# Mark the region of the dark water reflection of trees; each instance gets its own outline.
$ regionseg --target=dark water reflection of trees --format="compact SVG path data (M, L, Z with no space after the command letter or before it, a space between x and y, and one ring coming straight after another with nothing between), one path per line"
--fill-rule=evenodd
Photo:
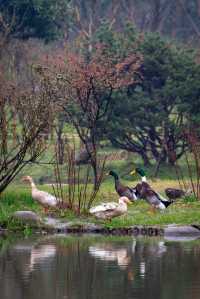
M130 237L124 238L93 236L87 236L77 237L68 236L64 237L47 237L35 239L18 240L4 246L0 243L3 247L0 250L0 299L47 299L97 299L122 298L126 299L137 298L159 299L166 298L180 299L200 298L200 269L199 265L200 255L200 241L174 242L161 239L149 238L142 238L134 239Z

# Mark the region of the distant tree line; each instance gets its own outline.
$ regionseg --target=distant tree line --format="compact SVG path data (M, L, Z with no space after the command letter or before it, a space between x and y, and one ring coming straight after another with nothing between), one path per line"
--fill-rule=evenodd
M186 149L187 145L182 135L182 127L189 125L192 121L198 123L200 108L200 91L198 81L200 78L200 67L196 60L197 59L196 52L190 49L186 49L182 46L177 46L161 38L158 34L154 33L138 34L131 24L127 24L123 33L117 33L111 29L108 24L105 24L96 31L96 39L108 45L109 49L112 53L121 53L126 56L132 49L133 42L136 49L143 57L137 84L115 94L115 99L109 123L106 128L103 128L103 132L113 144L119 147L139 154L146 165L150 163L151 157L158 162L167 162L173 164L180 158Z
M8 1L0 0L0 32L3 37L8 41L11 37L16 38L24 39L31 38L42 38L46 40L46 41L61 37L69 23L69 0L30 0L6 0Z
M107 140L114 146L140 155L146 165L152 162L174 164L187 149L188 145L183 135L183 128L194 126L198 128L200 117L200 71L198 47L199 33L200 1L196 0L187 1L183 0L174 1L160 0L124 1L38 0L1 0L0 5L0 139L1 146L0 159L0 192L4 189L21 169L26 161L34 161L45 147L44 132L50 132L53 126L57 126L56 130L58 144L61 144L61 157L64 146L62 136L65 122L72 124L79 136L91 162L96 179L98 179L97 158L96 154L101 140ZM185 47L180 40L195 44L196 48ZM38 68L29 67L36 64ZM169 37L178 40L173 42ZM37 113L31 113L34 109ZM14 141L10 143L12 136Z
M44 38L46 41L61 37L72 39L80 34L83 35L90 41L94 33L103 20L107 19L112 27L119 31L122 29L127 21L131 22L139 32L145 32L147 31L156 32L181 41L186 41L196 43L200 37L200 0L178 0L174 1L164 0L121 0L117 1L111 0L53 0L0 0L0 31L5 37L12 36L16 38L29 38L31 37Z
M57 80L51 90L59 90L58 98L66 98L66 104L63 119L73 123L87 150L92 147L86 146L93 141L96 147L102 139L108 139L114 146L140 155L145 165L150 164L153 160L159 163L167 163L174 164L183 154L187 148L187 143L183 136L183 128L198 123L200 106L200 91L198 83L200 79L200 65L196 62L198 58L195 51L176 45L164 40L156 33L139 34L129 22L125 27L124 31L120 33L112 29L108 22L104 22L97 30L90 45L81 43L83 48L79 48L79 53L75 50L76 61L71 64L75 67L78 58L84 66L78 65L80 71L73 72L73 80L69 74L71 60L62 51L56 56L52 54L49 65L53 66L56 77L55 67L59 68L59 76L65 79L63 94L60 96L61 88ZM111 71L108 56L116 61L124 61L120 66L122 74L132 76L133 83L129 78L128 84L124 80L124 85L117 86L116 81L114 89L110 75ZM96 75L98 68L104 70L108 77ZM131 59L133 52L137 60L133 62L136 67L133 72ZM97 60L98 47L102 47L103 51ZM79 77L84 68L84 75L80 81ZM93 65L94 59L96 59L96 66ZM76 82L76 90L72 80ZM68 61L65 66L64 61ZM102 86L102 78L104 83Z
M77 20L74 24L75 28L87 33L88 38L99 26L102 19L107 19L111 25L117 30L121 30L126 22L129 21L136 27L139 32L144 32L148 31L153 32L157 32L162 35L181 41L186 41L195 43L199 42L200 34L199 28L200 24L200 0L177 0L173 1L165 0L121 0L117 1L107 0L93 1L75 0L71 2L73 7L75 7L78 16Z

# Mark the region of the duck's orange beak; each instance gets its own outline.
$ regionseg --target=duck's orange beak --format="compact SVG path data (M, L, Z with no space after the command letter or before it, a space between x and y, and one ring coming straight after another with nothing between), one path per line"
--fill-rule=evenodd
M131 202L128 198L124 201L128 204L132 204L132 200Z

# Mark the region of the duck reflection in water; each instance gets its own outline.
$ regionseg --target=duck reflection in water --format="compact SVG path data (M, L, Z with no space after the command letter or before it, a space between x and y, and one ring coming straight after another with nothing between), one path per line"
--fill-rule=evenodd
M108 262L117 262L117 266L118 265L120 270L121 270L127 271L127 277L129 281L133 281L135 276L134 273L132 265L132 255L131 248L127 247L117 246L117 248L115 243L109 243L111 244L105 243L98 244L93 246L89 246L89 254L97 259ZM133 243L133 248L135 248L135 240Z
M32 271L34 271L37 265L48 261L48 264L56 255L56 245L54 244L45 244L35 243L31 245L17 245L12 249L15 251L20 252L24 254L29 258L27 259L26 257L26 267L24 272L25 275L29 275Z
M37 246L39 247L34 247L31 251L30 262L29 267L30 271L34 270L35 265L42 263L46 260L52 259L56 254L56 246L53 244L45 244L41 245Z
M89 253L96 258L100 259L100 260L112 262L113 261L117 261L118 266L122 269L128 268L127 267L130 261L130 257L128 255L127 249L123 248L121 248L117 249L111 246L100 244L102 245L90 246L89 249Z
M149 266L149 261L153 258L159 258L167 251L167 247L164 241L162 240L150 243L148 242L145 244L144 242L140 242L140 238L139 240L133 239L132 246L128 247L117 246L113 243L108 244L100 243L89 247L89 254L99 260L109 262L116 262L120 269L121 270L127 270L128 280L134 280L135 275L134 270L139 276L144 278L147 273ZM148 255L148 259L144 258Z

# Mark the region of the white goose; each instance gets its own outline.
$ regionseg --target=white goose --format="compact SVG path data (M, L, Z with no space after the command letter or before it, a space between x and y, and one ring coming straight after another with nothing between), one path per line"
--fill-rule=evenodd
M39 190L37 188L31 176L24 176L22 179L23 182L28 182L31 186L31 192L33 200L37 201L40 204L44 207L45 211L45 212L51 207L57 207L62 204L62 200L60 198L56 198L56 197L52 195L47 192Z
M127 211L127 204L132 202L127 198L128 197L122 196L121 198L120 196L118 203L114 202L103 203L97 206L90 209L89 212L97 218L102 219L107 219L111 220L112 218L120 216L126 213Z

